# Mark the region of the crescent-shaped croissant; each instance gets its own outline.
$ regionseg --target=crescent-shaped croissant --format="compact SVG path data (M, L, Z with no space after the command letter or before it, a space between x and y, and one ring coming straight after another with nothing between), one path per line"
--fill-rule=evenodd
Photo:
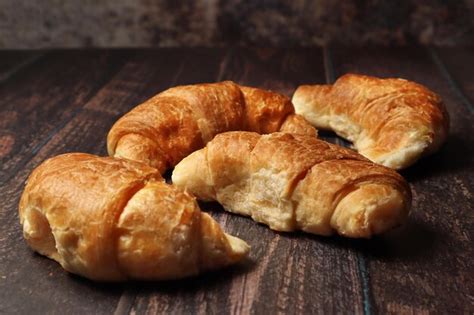
M239 214L251 216L255 221L267 224L272 229L280 231L302 230L311 233L325 235L336 233L349 237L367 237L384 232L402 223L407 216L411 203L411 193L408 184L397 172L383 166L375 164L353 151L304 135L281 133L264 135L248 132L229 132L217 135L206 147L193 153L184 159L175 167L172 178L174 184L187 190L201 200L216 200L227 210Z
M439 96L422 85L402 79L383 79L361 75L347 74L338 79L333 85L304 85L297 88L292 99L297 113L303 116L317 128L333 130L342 137L353 142L355 148L361 154L373 161L391 168L398 169L406 168L416 162L421 157L437 151L447 137L449 125L449 117Z
M237 262L247 255L249 248L244 241L224 233L216 222L208 215L201 212L194 198L176 187L166 184L157 170L141 163L80 153L73 153L58 156L47 160L34 170L29 178L20 202L19 213L25 239L34 250L57 261L68 271L97 281L116 281L128 279L153 280L172 279L193 275L201 271L216 268Z
M173 166L190 153L202 147L218 133L235 130L246 130L261 133L268 133L279 131L309 134L315 136L317 131L299 115L295 115L293 106L289 98L277 93L254 88L240 86L229 81L219 83L190 85L171 88L159 94L131 110L115 123L108 134L107 145L109 155L147 163L163 172Z

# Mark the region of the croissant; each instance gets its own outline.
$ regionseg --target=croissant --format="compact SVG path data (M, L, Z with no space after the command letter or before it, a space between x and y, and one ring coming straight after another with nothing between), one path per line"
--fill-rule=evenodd
M176 165L179 161L192 152L202 147L218 133L235 130L246 130L261 133L269 133L277 131L293 132L316 135L316 130L302 117L294 114L294 108L289 98L277 93L254 88L240 86L229 81L219 83L190 85L171 88L159 94L131 110L115 123L108 134L107 145L109 155L144 162L158 169L162 173L167 169Z
M375 162L396 169L401 169L410 166L423 156L430 154L438 150L447 137L449 126L449 117L439 96L422 85L401 79L381 79L362 75L346 74L338 79L333 85L304 85L297 88L292 99L297 113L302 115L317 128L329 129L353 143L358 152Z
M247 255L249 248L244 241L224 233L216 222L208 215L201 212L194 198L177 188L166 184L157 170L141 163L78 153L72 153L51 158L35 169L30 176L20 201L19 212L25 238L33 250L60 263L68 271L97 281L116 281L128 279L153 280L171 279L194 275L201 271L221 267L239 261Z
M228 211L252 217L256 221L266 224L272 229L279 231L291 231L298 230L321 235L330 235L334 233L349 237L367 237L384 232L402 223L408 214L411 203L411 191L405 180L393 170L371 162L354 151L328 143L306 135L279 133L265 135L249 132L230 132L217 135L206 147L193 153L184 159L175 167L172 178L174 184L194 194L200 200L217 200Z

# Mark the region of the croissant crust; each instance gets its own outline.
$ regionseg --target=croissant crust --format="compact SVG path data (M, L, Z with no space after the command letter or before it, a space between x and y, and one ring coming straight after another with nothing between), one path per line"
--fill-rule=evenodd
M441 145L446 139L449 127L449 117L440 97L422 85L405 80L392 78L384 79L361 75L347 74L338 79L333 85L301 85L295 92L292 99L297 113L303 116L317 128L334 130L338 135L352 142L357 151L375 162L397 170L410 166L423 156L430 154L438 150Z
M247 255L249 247L244 241L224 233L211 217L201 212L194 198L176 187L166 184L157 170L142 163L78 153L71 153L58 156L47 160L32 172L21 198L19 212L25 239L34 250L59 262L66 270L94 280L105 281L115 281L129 279L156 280L180 278L198 273L203 270L218 268L238 261Z
M117 121L111 129L108 135L107 144L109 155L144 162L159 169L161 173L177 164L180 160L192 152L202 147L216 135L223 132L235 130L246 130L261 133L268 133L279 131L302 133L316 136L316 130L302 117L294 113L293 105L288 97L274 92L248 87L241 86L229 81L209 84L201 84L173 87L159 94L133 109Z
M255 220L269 225L272 229L283 231L301 230L315 234L328 235L335 233L350 237L369 237L374 234L382 233L402 223L408 214L411 202L411 194L408 184L399 174L388 168L375 164L353 151L305 135L278 133L264 135L248 132L229 132L218 135L204 148L193 153L184 159L175 167L172 178L174 184L187 190L203 200L217 200L229 211L250 216Z

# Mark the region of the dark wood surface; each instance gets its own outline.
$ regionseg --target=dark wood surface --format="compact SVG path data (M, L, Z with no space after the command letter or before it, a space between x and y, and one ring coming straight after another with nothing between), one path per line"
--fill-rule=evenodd
M473 205L474 171L474 48L346 48L256 49L233 47L234 48L76 51L0 51L0 313L115 314L142 313L204 314L343 313L474 313L474 209ZM104 155L106 134L115 120L134 106L158 92L174 85L230 79L245 84L273 89L290 95L299 84L330 82L347 71L373 75L403 77L425 84L443 97L451 117L451 131L447 144L436 154L421 161L402 173L409 181L414 195L414 204L408 223L401 228L371 240L350 240L338 237L321 237L298 233L277 233L246 218L224 213L217 203L202 204L219 222L227 232L247 240L252 247L250 259L242 265L180 281L144 283L98 284L67 273L56 263L32 252L23 240L17 213L17 205L25 180L33 168L47 158L64 152L79 151ZM332 134L322 133L325 140L345 144Z

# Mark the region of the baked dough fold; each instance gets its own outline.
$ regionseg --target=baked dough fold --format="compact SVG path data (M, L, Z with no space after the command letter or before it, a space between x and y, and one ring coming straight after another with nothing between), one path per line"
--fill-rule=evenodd
M116 281L129 279L150 280L174 279L194 275L203 270L214 269L237 262L247 255L249 248L244 241L226 234L210 216L200 211L194 197L173 186L166 184L157 170L141 163L80 153L72 153L58 156L47 160L34 170L28 180L19 205L19 213L25 239L34 250L57 261L68 271L97 281Z
M392 78L384 79L362 75L347 74L339 78L333 85L301 85L295 92L292 99L296 112L304 117L317 128L332 130L342 137L353 142L354 148L360 153L376 163L395 169L402 169L411 165L421 158L438 150L447 137L449 126L449 117L440 97L436 94L420 84L401 79Z
M230 81L218 82L220 83L190 85L173 87L159 94L134 108L115 123L108 134L107 145L109 155L144 162L158 169L162 173L167 169L176 165L180 160L194 151L202 147L216 135L223 132L235 130L246 130L261 133L268 133L279 131L301 133L316 136L316 130L302 117L294 113L293 105L288 97L274 92L238 85Z
M272 229L279 231L302 230L313 234L328 235L335 233L349 237L367 237L384 232L402 223L407 217L411 203L411 194L409 186L403 178L393 170L371 162L354 151L328 143L306 135L279 133L265 135L249 132L229 132L217 135L206 147L193 153L184 159L175 167L172 178L174 184L187 190L202 200L217 200L228 211L252 217L256 221L266 224Z

